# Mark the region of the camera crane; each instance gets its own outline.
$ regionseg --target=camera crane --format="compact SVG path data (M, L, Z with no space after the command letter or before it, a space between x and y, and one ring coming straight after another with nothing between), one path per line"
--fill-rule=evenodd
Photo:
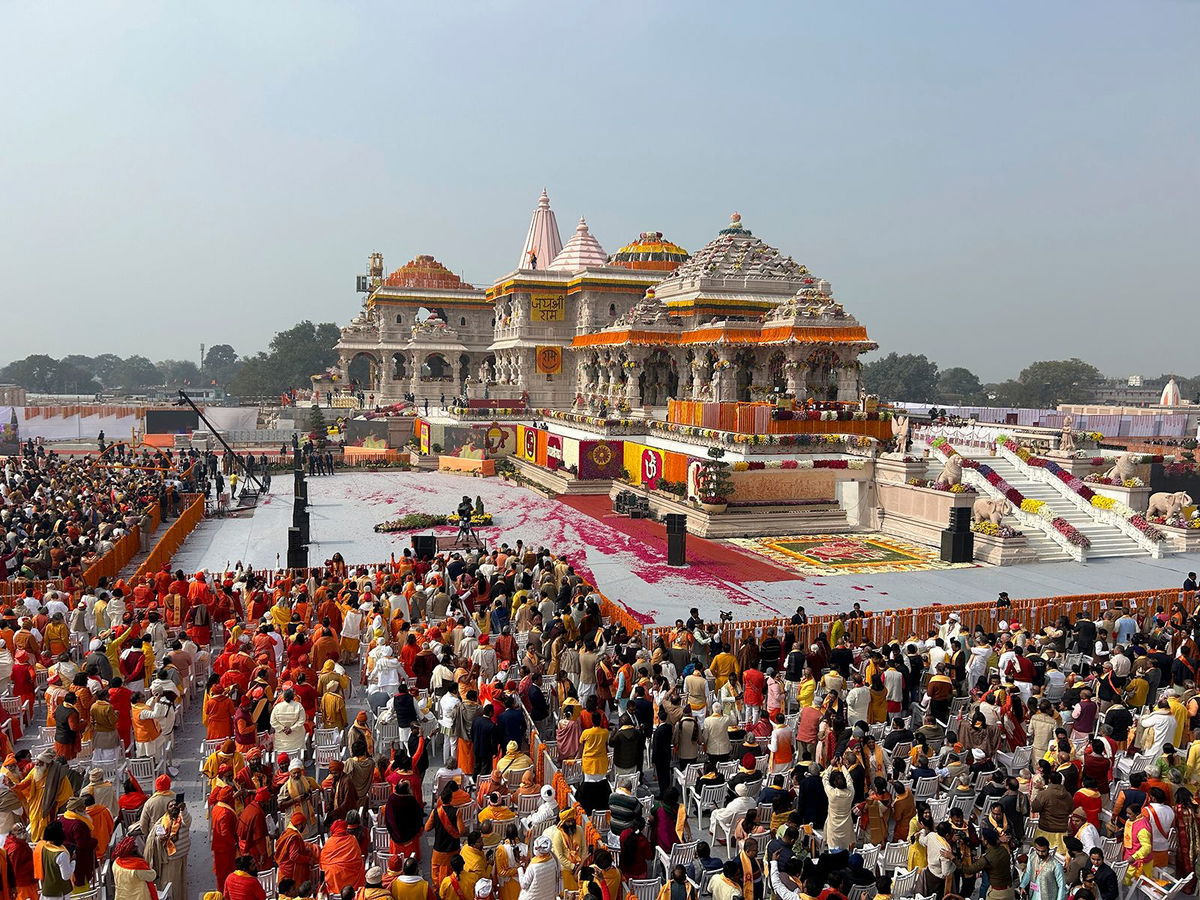
M243 500L250 499L255 501L260 493L265 490L264 483L248 469L241 457L226 441L217 429L184 390L178 390L179 397L173 405L190 407L207 427L210 433L214 435L227 452L232 458L235 464L241 471L246 481L246 485L241 494ZM246 498L249 491L250 497Z

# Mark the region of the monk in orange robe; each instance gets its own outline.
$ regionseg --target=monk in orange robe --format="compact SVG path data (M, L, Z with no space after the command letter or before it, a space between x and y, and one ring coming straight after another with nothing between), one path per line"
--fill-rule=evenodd
M356 888L362 887L365 882L364 854L356 837L348 832L347 822L340 819L333 823L330 834L321 851L320 858L320 866L325 874L326 889L335 896L339 895L343 888L348 886Z
M218 683L211 688L210 694L204 705L204 716L207 738L209 740L225 739L234 735L233 719L235 708L233 701L226 693L223 687Z
M238 845L237 829L238 825L238 816L232 805L236 796L232 786L225 786L220 789L217 795L217 802L212 811L210 824L211 830L211 847L213 855L213 868L216 884L224 885L229 875L234 871Z
M271 800L271 791L265 787L259 787L251 802L247 803L239 818L238 827L239 854L252 858L257 871L264 871L271 868L271 860L268 848L268 835L266 815L264 807Z

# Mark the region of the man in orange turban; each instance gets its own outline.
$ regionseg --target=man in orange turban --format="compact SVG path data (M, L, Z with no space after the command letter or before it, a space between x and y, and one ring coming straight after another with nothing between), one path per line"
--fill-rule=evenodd
M268 834L265 807L271 799L271 791L265 787L259 787L255 793L253 798L243 809L238 821L238 841L240 854L252 858L257 871L264 871L272 867L268 846Z
M295 884L300 885L312 879L313 868L318 862L318 851L304 840L303 833L308 819L302 812L294 812L290 818L288 826L276 841L275 848L275 861L278 868L278 879L291 878Z

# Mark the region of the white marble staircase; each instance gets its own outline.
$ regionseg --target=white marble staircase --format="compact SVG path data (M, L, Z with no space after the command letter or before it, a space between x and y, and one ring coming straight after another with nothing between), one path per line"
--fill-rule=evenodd
M1063 518L1089 539L1090 545L1086 552L1087 559L1114 557L1130 557L1147 556L1146 552L1131 538L1113 526L1098 522L1060 494L1053 486L1025 477L1015 465L999 456L980 458L1001 477L1026 497L1044 502L1053 512L1054 516ZM1029 546L1037 553L1039 561L1064 560L1068 558L1065 552L1046 535L1030 529L1023 529Z

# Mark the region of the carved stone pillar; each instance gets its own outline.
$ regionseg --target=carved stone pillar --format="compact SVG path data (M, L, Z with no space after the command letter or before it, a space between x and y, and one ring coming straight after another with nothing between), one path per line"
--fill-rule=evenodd
M859 373L857 364L852 362L837 369L837 401L854 401L859 399Z

